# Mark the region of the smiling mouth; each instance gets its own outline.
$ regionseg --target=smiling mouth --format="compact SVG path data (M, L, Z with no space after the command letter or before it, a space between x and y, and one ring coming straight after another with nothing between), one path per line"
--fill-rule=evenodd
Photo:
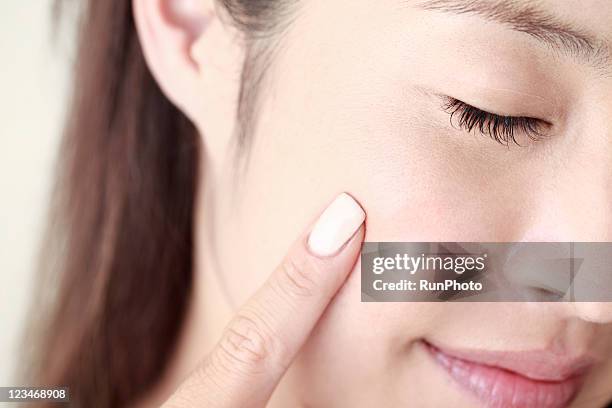
M452 350L439 347L424 340L424 345L433 358L450 376L458 384L480 399L485 407L506 408L538 407L543 408L566 408L577 394L582 385L584 375L593 363L588 357L571 358L545 351L509 352L501 352L470 350Z

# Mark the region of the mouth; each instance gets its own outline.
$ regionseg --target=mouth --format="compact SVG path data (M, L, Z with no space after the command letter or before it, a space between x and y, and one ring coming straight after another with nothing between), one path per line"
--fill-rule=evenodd
M481 400L486 407L507 408L539 407L544 408L563 408L568 406L581 388L584 376L592 364L592 360L584 356L570 357L545 350L518 352L506 352L471 350L453 350L424 341L426 348L435 361L446 371L455 382Z

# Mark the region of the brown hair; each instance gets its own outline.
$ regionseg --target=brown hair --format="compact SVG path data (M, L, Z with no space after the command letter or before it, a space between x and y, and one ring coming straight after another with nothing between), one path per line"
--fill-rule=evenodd
M127 405L142 396L159 378L175 345L189 299L192 282L194 203L198 172L199 137L194 126L162 93L146 66L133 20L131 0L90 0L83 3L72 107L61 150L58 182L49 237L50 255L44 259L47 269L57 271L43 285L41 294L53 296L40 336L43 341L35 358L34 375L39 384L70 387L71 407L114 407ZM231 18L248 36L248 49L255 50L255 43L278 26L279 0L221 0ZM256 54L247 52L237 121L246 126L253 110L256 85L261 76L263 64L252 64Z

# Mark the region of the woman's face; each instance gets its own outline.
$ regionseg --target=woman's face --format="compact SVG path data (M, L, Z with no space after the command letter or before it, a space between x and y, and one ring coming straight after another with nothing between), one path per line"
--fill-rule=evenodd
M275 50L259 93L257 123L252 131L248 165L236 180L230 170L237 162L214 159L216 180L214 241L219 272L234 303L242 303L264 280L300 232L338 192L350 192L367 211L366 241L612 241L612 102L612 4L605 0L492 1L300 0L294 20ZM612 396L612 304L544 303L361 303L359 264L324 316L277 392L276 401L280 406L346 407L397 406L473 406L479 402L458 385L424 345L424 341L452 350L521 352L516 358L532 359L564 372L566 362L587 356L597 361L586 376L575 406L599 406ZM512 129L498 128L481 133L477 127L470 132L451 119L447 104L455 99L492 114L535 118ZM510 132L520 144L500 144L490 137Z

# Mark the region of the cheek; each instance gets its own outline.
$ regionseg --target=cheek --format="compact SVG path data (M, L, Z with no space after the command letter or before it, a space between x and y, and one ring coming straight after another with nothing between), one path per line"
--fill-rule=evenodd
M483 155L474 144L466 151L463 147L444 126L449 118L434 117L432 103L406 79L420 68L402 60L384 61L399 53L376 49L371 38L329 48L328 42L305 41L308 36L295 35L287 41L295 43L280 54L268 73L268 78L274 78L261 94L257 131L252 137L253 142L248 169L240 183L241 190L227 207L233 209L224 228L227 247L242 247L239 261L234 250L227 249L222 256L226 269L240 273L246 280L229 282L243 299L265 278L303 229L341 191L349 192L359 200L367 212L367 241L435 241L506 240L510 234L506 221L519 207L516 202L521 190L500 164L491 159L490 149ZM380 72L380 66L394 67L402 72Z
M358 407L381 406L404 406L397 399L406 394L405 390L396 390L397 385L404 387L416 385L415 373L425 374L429 382L420 385L423 396L427 387L443 386L436 383L438 377L427 355L419 347L415 341L429 334L434 323L440 320L445 309L438 304L414 303L407 308L405 304L360 303L359 265L358 264L347 282L326 311L298 356L280 387L281 393L286 392L297 406L345 406ZM409 405L414 405L416 399L412 398ZM324 373L324 375L313 375L313 373Z
M518 201L523 189L515 180L507 181L503 172L497 174L489 159L481 160L478 155L462 152L460 148L454 150L444 143L430 142L441 137L440 133L432 134L416 130L408 136L419 141L398 153L398 149L381 152L381 159L364 163L363 175L371 180L363 188L362 201L368 212L367 241L499 241L508 240L517 235L521 225ZM508 216L517 220L516 229L507 225Z
M253 177L263 177L254 184L268 192L275 215L283 214L282 220L267 220L275 225L291 219L299 223L307 222L339 192L345 191L357 198L367 212L367 241L493 241L509 239L517 235L521 216L521 197L525 191L518 176L512 177L489 157L484 158L445 143L443 139L452 137L446 133L404 126L393 129L383 119L365 123L358 123L354 120L340 124L336 122L333 128L321 129L321 123L301 124L301 137L274 141L274 147L270 144L268 153L258 156L267 168L251 171ZM299 232L287 225L277 226L294 235ZM518 222L512 227L506 223L509 216Z
M516 179L508 177L503 165L492 160L490 153L480 154L477 149L460 147L452 130L435 130L414 114L411 120L399 121L391 108L374 111L361 108L369 105L369 100L333 101L322 97L307 106L289 103L270 107L262 115L261 125L250 155L251 161L244 179L238 201L238 217L233 217L236 234L227 241L244 246L239 264L233 265L232 269L252 271L247 278L254 284L235 283L243 299L272 270L295 239L338 193L345 191L356 197L367 212L366 241L504 241L515 234L505 221L522 207L516 204L522 190ZM518 227L520 214L516 214L514 228ZM232 253L227 253L226 262L231 263Z

